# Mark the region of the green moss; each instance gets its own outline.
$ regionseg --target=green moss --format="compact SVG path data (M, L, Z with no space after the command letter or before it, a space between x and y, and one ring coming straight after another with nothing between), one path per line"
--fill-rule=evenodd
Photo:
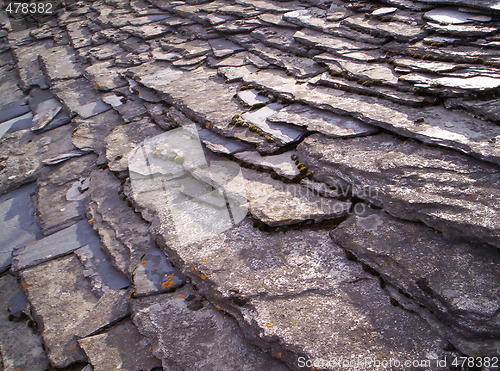
M267 105L267 102L258 102L260 103L256 103L252 105L250 109L251 111L254 110L264 107Z
M273 138L271 136L267 135L265 136L265 140L269 142L273 142Z
M249 85L245 85L241 86L239 90L241 91L253 89L255 87L251 84L247 84Z
M425 54L422 58L422 59L427 60L433 60L435 59L434 55L430 54Z
M421 59L422 56L418 53L414 53L413 52L412 57L416 59Z
M258 130L258 129L255 125L251 124L248 126L248 129L253 132L257 132Z

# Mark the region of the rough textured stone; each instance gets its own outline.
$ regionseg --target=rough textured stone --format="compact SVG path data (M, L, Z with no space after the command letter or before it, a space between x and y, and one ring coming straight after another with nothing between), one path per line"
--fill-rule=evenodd
M328 139L319 135L310 136L298 146L298 156L314 173L316 178L334 186L338 186L337 178L343 179L352 187L351 191L357 196L383 208L392 215L410 220L419 220L434 228L451 235L462 236L483 241L500 247L498 232L498 187L494 186L498 182L497 171L495 166L468 158L464 155L449 150L421 146L415 142L402 140L387 134L381 134L376 136L356 138L345 141L338 139Z
M287 370L287 367L249 343L243 336L238 326L233 319L226 316L222 311L207 303L201 308L196 310L190 309L190 303L196 294L192 289L186 288L181 290L177 290L175 294L165 294L158 296L133 300L132 305L134 322L142 333L152 341L154 354L161 358L165 369L184 369L188 368L221 370L225 369L252 370ZM200 324L199 328L192 326L193 322Z
M77 63L75 54L71 48L59 46L48 49L46 49L40 57L43 68L51 81L66 79L74 79L82 76L82 68Z
M34 208L31 199L31 197L35 191L35 185L32 183L0 197L0 239L2 242L0 249L0 272L2 272L10 267L12 251L17 247L35 240L41 237L41 233L38 225L34 217Z
M112 369L128 370L132 371L139 370L149 370L161 366L161 362L152 355L148 341L144 339L129 319L116 325L105 333L84 338L78 341L80 346L88 356L95 371L104 371Z
M21 277L26 284L28 297L34 308L35 318L40 321L43 339L49 360L54 367L65 367L75 362L86 361L86 357L79 348L74 336L77 331L76 325L94 308L97 299L91 291L90 283L83 278L83 268L75 255L71 255L21 271Z
M123 171L127 169L128 155L145 139L161 134L163 132L156 124L149 122L139 122L126 125L121 125L113 129L111 133L105 138L106 146L106 156L109 162L110 169L114 171Z
M20 287L15 278L9 275L5 275L0 278L0 301L2 305L0 312L0 347L2 370L23 370L44 371L49 367L48 360L43 348L41 338L28 327L26 321L14 322L9 320L9 315L5 304L10 298Z
M400 310L389 303L389 298L380 287L378 280L363 272L358 264L347 260L340 248L332 243L326 231L307 229L282 232L261 232L246 221L221 235L205 241L201 245L195 244L181 247L168 237L168 223L160 217L160 223L155 224L155 230L164 242L177 265L183 268L201 290L222 307L236 317L247 335L258 340L260 345L282 355L283 359L296 368L297 355L303 354L308 358L333 359L337 357L349 358L352 354L376 358L405 358L411 354L426 358L441 358L447 342L432 333L425 323L415 315Z
M289 179L293 179L301 173L292 159L292 154L288 153L281 154L279 155L263 156L254 151L246 151L235 154L236 158L244 163L250 164L265 170L271 170L278 175Z
M272 122L282 122L305 127L310 131L316 131L331 137L348 137L368 135L372 134L378 131L377 129L353 118L334 114L330 112L315 109L305 105L294 104L283 108L269 117L268 120Z
M113 267L105 254L103 247L98 243L95 243L83 246L73 252L78 256L78 257L85 269L84 276L90 280L92 284L92 288L96 296L100 297L111 291L126 288L130 286L130 281L123 275Z
M120 181L110 171L94 171L91 175L89 189L90 195L89 212L93 219L93 227L99 234L105 248L114 266L126 276L131 278L134 269L139 265L144 254L156 246L148 232L148 225L120 198L121 186Z
M246 196L248 200L250 213L256 218L268 225L272 227L284 225L288 225L310 220L317 222L330 219L336 219L341 218L347 214L350 204L339 200L322 198L313 194L305 188L301 186L293 184L284 184L251 170L243 169L243 175L245 179Z
M45 235L51 234L72 224L85 217L85 209L88 184L87 178L95 165L96 159L95 155L87 155L81 157L69 160L49 168L44 168L41 173L37 181L38 187L36 198L37 216L41 229Z
M477 356L486 356L498 353L500 349L498 309L500 296L499 275L496 268L500 261L500 255L495 248L451 240L421 224L400 221L380 211L371 211L352 217L331 232L332 239L381 274L382 278L398 288L422 305L428 308L439 320L453 329L447 339L465 353Z
M69 227L37 241L30 243L25 246L18 247L14 252L13 257L13 270L20 270L28 268L69 253L83 246L94 243L99 243L98 237L92 229L87 221L83 220Z
M51 89L54 93L70 111L76 113L85 119L106 111L110 109L111 107L103 102L97 93L85 79L81 78L79 79L55 82Z
M281 71L273 70L259 71L245 67L227 67L221 68L228 79L239 79L270 91L281 96L300 102L306 103L318 108L327 109L336 113L348 114L364 122L390 130L402 135L413 137L424 142L452 148L495 163L499 163L500 148L498 143L491 143L500 133L500 129L497 125L470 117L438 106L419 108L406 107L372 97L359 96L349 93L328 88L312 87L302 84L295 84L294 80L286 77Z
M74 336L81 338L94 335L113 325L126 317L130 314L129 305L129 291L123 290L117 290L115 291L109 291L102 295L88 314L80 320L79 324L75 326L76 331Z
M7 135L0 139L1 154L0 157L0 194L3 194L24 184L34 181L39 173L41 166L40 160L37 156L37 144L33 139L33 134L26 130L22 130Z
M79 149L83 151L92 151L99 155L98 162L102 163L106 161L105 154L105 145L104 140L115 127L125 124L123 120L115 111L108 111L86 119L79 119L74 121L76 128L72 135L72 143Z

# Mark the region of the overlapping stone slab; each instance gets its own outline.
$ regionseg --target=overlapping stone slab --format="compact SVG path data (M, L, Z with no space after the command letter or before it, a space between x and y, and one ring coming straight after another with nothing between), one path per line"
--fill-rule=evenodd
M338 113L350 115L366 123L381 127L405 136L413 137L427 143L448 147L499 164L500 147L494 140L500 133L499 127L491 122L481 120L437 106L422 108L407 107L372 97L361 96L329 88L313 87L306 84L296 84L295 80L288 77L280 71L272 70L258 71L254 68L244 67L223 67L219 69L229 80L241 80L246 83L250 83L283 97L308 104L317 108L325 109Z
M49 366L47 357L45 354L40 336L34 333L32 329L28 327L25 320L18 322L10 321L6 303L8 303L10 299L21 287L13 276L5 275L0 278L0 301L2 305L0 312L0 358L2 366L2 370L22 370L45 371Z
M450 150L424 146L415 141L405 141L387 134L380 134L375 136L355 138L346 141L326 138L317 134L307 138L298 147L298 156L314 173L316 178L334 186L338 186L337 177L351 185L354 194L384 209L395 216L410 220L419 220L434 228L450 235L467 237L473 240L480 240L500 247L498 231L498 185L498 170L496 166L481 162Z
M403 359L411 354L423 357L442 357L447 342L432 333L424 322L415 315L400 310L389 303L389 297L381 290L378 280L363 272L359 265L346 259L342 250L331 242L326 231L307 229L278 232L262 232L252 226L251 222L245 221L227 232L198 244L181 246L171 239L168 231L171 227L164 215L159 215L159 220L154 225L155 231L176 264L184 269L202 291L223 308L235 316L247 335L257 340L265 348L271 347L275 353L279 353L287 363L296 367L299 355L314 359L348 358L353 354L365 357L380 358L392 357Z
M98 299L91 291L90 282L83 278L83 268L75 255L70 255L21 271L21 277L26 284L28 297L34 308L35 318L40 321L43 341L51 364L55 367L66 367L73 363L86 361L86 356L80 349L74 337L77 330L75 326L93 309Z
M205 369L235 369L248 371L265 369L275 371L289 369L284 365L247 342L235 321L206 301L203 307L196 310L190 309L190 304L195 298L196 292L191 289L185 288L174 293L133 300L132 304L133 318L140 331L152 341L154 354L161 358L165 369L184 369L188 368ZM192 323L198 323L202 327L193 327Z
M383 279L394 285L436 315L442 323L452 327L448 334L448 339L466 354L481 356L497 354L500 349L500 340L498 336L500 322L498 316L500 293L500 277L496 269L500 261L500 256L496 248L449 239L429 228L420 224L398 220L381 211L369 211L361 215L353 216L331 232L332 239L379 273Z
M13 264L12 269L16 271L22 270L45 262L67 254L83 246L91 244L99 244L99 240L97 235L92 229L86 219L71 226L37 241L26 244L15 249L13 256Z
M35 211L31 199L32 195L35 193L36 187L34 183L32 183L0 197L0 213L1 217L0 230L0 238L1 242L0 253L0 273L9 268L11 261L11 255L13 250L17 247L35 240L41 237L41 232L34 216Z
M116 325L105 333L84 338L78 341L80 346L88 357L95 371L105 371L111 369L132 370L150 370L155 368L161 366L161 362L153 356L147 340L141 336L137 329L130 320L126 320Z

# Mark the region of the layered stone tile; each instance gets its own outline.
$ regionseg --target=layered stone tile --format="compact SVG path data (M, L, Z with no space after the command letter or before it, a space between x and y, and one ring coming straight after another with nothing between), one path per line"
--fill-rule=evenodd
M465 353L477 356L487 356L498 352L500 344L497 334L499 323L497 317L500 296L499 275L496 268L500 258L498 252L495 248L450 239L421 224L401 221L381 211L369 211L352 217L331 232L332 239L379 273L383 279L397 287L406 295L427 308L443 323L451 328L446 335L450 341Z
M405 141L387 134L343 140L326 138L317 134L307 138L298 147L298 156L314 173L315 177L333 186L338 186L337 178L342 179L350 185L353 194L383 208L394 216L410 220L419 220L430 226L447 234L480 240L500 247L498 232L498 187L494 187L498 180L498 170L496 166L472 159L453 151L432 147L423 146L413 141Z

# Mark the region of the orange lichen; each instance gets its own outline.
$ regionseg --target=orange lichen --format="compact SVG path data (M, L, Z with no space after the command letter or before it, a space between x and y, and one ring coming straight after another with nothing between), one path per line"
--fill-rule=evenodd
M205 126L208 130L209 128L210 130L211 124L210 122L206 122Z
M153 346L151 345L148 350L151 352L153 352Z
M194 271L197 269L194 267L189 268L192 270L190 271Z
M267 322L266 325L268 327L273 327L273 323L269 322Z
M174 283L173 281L169 280L166 281L161 284L161 286L167 288L171 287Z
M203 258L203 262L208 262L209 260L209 258L205 258L204 260Z
M204 274L202 274L201 277L202 280L204 280L208 277Z
M141 263L142 266L147 266L149 262L146 260L142 262Z
M89 343L90 342L86 340L82 342L82 344L83 346L87 346Z
M171 274L167 276L167 280L171 280L175 275L176 274Z
M76 351L76 346L69 348L70 351Z
M179 297L177 298L183 298L186 296L182 294L181 294L177 296Z
M214 307L218 310L222 309L221 308L221 306L219 305L217 305Z
M88 219L88 223L92 225L94 221L94 219L90 219L89 221Z
M282 358L283 356L284 355L280 352L279 352L275 354L278 356L276 357Z
M25 291L27 289L28 285L24 280L21 285L22 290Z

